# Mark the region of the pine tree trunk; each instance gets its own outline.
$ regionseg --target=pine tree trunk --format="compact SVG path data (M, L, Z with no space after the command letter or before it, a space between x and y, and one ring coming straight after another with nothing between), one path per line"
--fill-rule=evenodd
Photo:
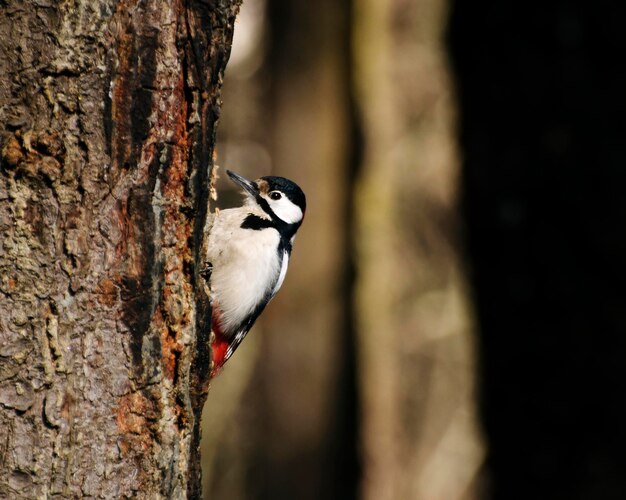
M78 497L199 497L199 418L208 387L210 313L204 281L199 275L222 76L229 54L238 0L205 3L198 1L77 0L60 3L43 0L25 0L0 4L0 498Z

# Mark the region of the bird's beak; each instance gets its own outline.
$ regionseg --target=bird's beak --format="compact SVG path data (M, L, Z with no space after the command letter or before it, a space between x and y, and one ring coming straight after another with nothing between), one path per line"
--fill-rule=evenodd
M240 185L243 189L250 193L255 199L259 192L258 187L256 183L248 180L241 176L227 169L227 174L235 183Z

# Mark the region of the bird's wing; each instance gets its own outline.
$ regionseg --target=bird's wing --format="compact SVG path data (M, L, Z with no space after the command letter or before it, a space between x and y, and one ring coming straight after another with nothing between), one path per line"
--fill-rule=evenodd
M266 304L264 304L256 309L244 322L242 326L236 333L230 342L226 351L224 359L224 363L229 359L241 343L249 331L252 327L256 320L263 310Z

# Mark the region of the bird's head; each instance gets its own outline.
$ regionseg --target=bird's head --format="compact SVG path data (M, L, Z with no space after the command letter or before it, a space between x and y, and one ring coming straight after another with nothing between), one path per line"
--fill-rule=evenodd
M243 188L247 204L257 204L264 210L273 221L291 226L299 226L303 220L306 209L306 198L300 187L292 181L283 177L273 176L264 176L253 182L227 169L228 176L237 184Z

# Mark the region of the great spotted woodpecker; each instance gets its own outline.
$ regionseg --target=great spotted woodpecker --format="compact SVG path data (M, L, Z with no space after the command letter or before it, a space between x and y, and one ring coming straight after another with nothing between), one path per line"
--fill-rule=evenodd
M243 188L244 203L241 207L222 210L212 216L212 225L208 239L206 260L210 271L210 281L212 312L212 327L214 332L212 377L216 374L235 351L266 306L279 290L285 278L295 235L303 220L306 208L305 195L298 185L284 177L266 176L252 182L235 173L227 170L228 177Z

